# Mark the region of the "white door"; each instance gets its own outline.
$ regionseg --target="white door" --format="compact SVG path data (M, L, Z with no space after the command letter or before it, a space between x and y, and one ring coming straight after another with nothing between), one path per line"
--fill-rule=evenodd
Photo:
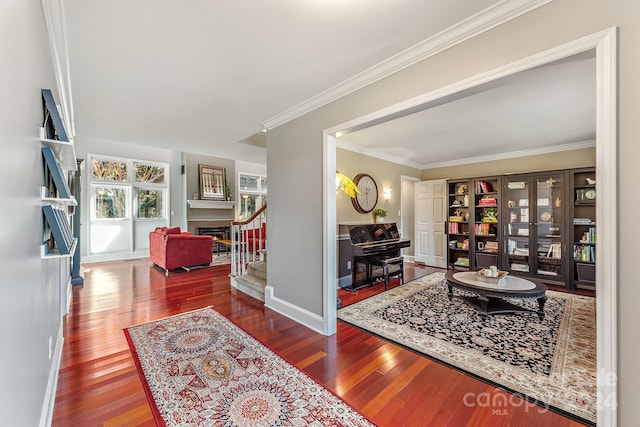
M431 181L423 181L415 183L415 261L434 267L446 268L446 246L445 221L447 209L446 202L447 198L446 189L446 180L433 180Z

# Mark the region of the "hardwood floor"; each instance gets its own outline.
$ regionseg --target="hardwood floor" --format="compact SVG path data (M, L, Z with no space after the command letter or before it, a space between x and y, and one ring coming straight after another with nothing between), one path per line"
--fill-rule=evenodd
M577 426L581 424L538 406L358 329L339 322L335 336L323 336L263 306L261 302L237 291L229 285L229 266L220 266L165 275L151 265L147 259L128 261L84 265L85 284L74 287L71 308L64 321L64 344L53 419L53 426L154 426L154 421L122 330L125 327L210 305L336 394L380 426ZM407 281L430 270L406 264L405 277ZM363 289L358 294L344 295L355 300L377 291Z

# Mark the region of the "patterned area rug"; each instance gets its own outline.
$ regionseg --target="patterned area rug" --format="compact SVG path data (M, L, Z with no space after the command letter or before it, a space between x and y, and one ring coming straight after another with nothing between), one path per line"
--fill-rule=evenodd
M213 309L210 307L125 329L126 336L158 425L173 426L373 426L370 422L340 399L294 366L284 360Z
M220 253L219 255L214 252L212 256L212 261L210 265L211 266L222 265L231 263L231 255L224 253Z
M472 306L460 299L449 301L443 273L434 273L338 310L339 319L444 362L505 389L522 395L544 407L549 407L591 423L596 421L596 348L595 299L547 290L544 320L540 321L537 315L524 314L490 315L483 319ZM537 310L537 301L513 299L509 302ZM462 295L461 290L454 290L454 295Z

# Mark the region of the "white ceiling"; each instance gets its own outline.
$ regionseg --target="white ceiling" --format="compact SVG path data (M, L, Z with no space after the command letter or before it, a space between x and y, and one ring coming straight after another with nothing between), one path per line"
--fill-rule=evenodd
M596 115L596 75L595 52L590 51L475 87L429 106L426 110L339 137L338 146L415 167L426 168L468 163L484 159L516 157L528 153L552 152L564 149L595 145Z
M251 161L266 162L265 151L256 135L266 125L314 99L331 94L338 87L348 90L344 82L352 82L420 45L484 18L484 28L500 23L488 20L494 15L516 16L527 8L542 5L547 0L485 0L463 1L437 0L233 0L64 0L76 137L138 144ZM595 115L585 106L594 100L578 92L587 77L577 79L574 69L568 82L547 85L553 96L540 97L542 86L527 87L509 80L490 91L476 94L468 99L429 110L417 123L402 123L403 135L388 125L350 135L350 142L385 156L424 164L448 160L445 148L474 137L476 143L492 150L505 150L505 139L511 148L560 143L594 137L585 124ZM397 151L386 154L384 150L391 140ZM564 133L552 121L566 123ZM550 80L532 73L531 80ZM537 119L532 126L523 119ZM426 158L418 157L419 153L428 153ZM580 68L580 62L568 65ZM533 103L521 102L525 97Z

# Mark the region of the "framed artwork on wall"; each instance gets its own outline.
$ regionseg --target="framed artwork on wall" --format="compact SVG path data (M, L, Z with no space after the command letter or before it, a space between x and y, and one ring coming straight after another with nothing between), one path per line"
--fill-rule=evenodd
M200 199L205 200L226 200L225 187L226 189L225 169L221 167L202 165L198 165L199 175L199 179Z

